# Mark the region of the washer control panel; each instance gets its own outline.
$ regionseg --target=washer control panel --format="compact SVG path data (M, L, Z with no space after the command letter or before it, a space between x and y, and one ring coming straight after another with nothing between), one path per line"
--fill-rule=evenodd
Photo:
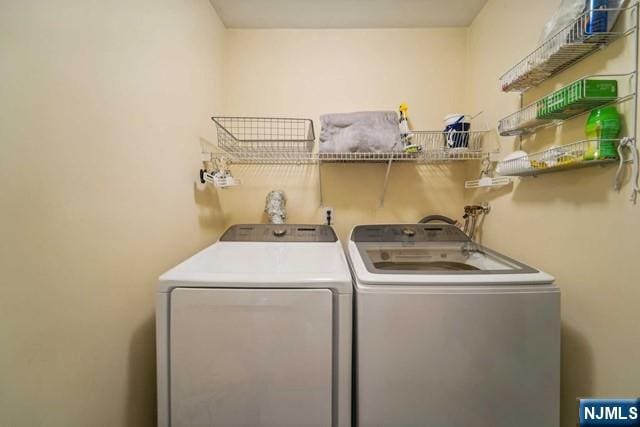
M226 230L219 241L236 242L336 242L338 238L331 226L325 225L306 225L284 224L242 224L232 226Z
M469 241L468 236L458 228L454 226L446 224L399 224L395 225L364 225L355 227L350 240L357 242L419 242L442 241L449 241L460 242Z

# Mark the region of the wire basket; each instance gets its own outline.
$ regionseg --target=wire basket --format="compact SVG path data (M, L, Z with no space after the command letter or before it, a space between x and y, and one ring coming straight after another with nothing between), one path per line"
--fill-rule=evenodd
M241 117L211 117L217 127L218 146L232 157L234 162L267 164L278 163L311 163L319 161L334 162L354 162L365 161L369 162L394 161L441 161L478 159L482 157L483 137L486 131L458 131L451 133L440 131L412 131L411 144L420 147L414 152L397 151L391 152L314 152L314 129L312 120L301 119Z
M421 146L423 155L426 161L443 160L459 160L478 159L482 157L483 141L483 137L486 131L458 131L454 133L449 133L441 131L412 131L412 139L410 143Z
M264 158L287 156L302 157L312 152L315 138L313 123L311 119L289 118L237 117L211 117L217 127L218 146L226 152L240 156L254 156L259 155Z
M496 172L503 176L533 176L563 170L580 168L618 161L617 147L620 140L585 140L550 148L546 150L499 162Z
M543 82L550 77L564 70L600 48L629 33L636 29L635 25L628 29L619 31L602 31L594 28L594 21L590 21L595 14L602 14L621 13L633 9L636 14L636 4L627 8L588 10L541 45L517 64L500 78L501 87L503 91L524 91ZM603 25L607 27L606 18ZM598 25L602 20L595 21Z
M518 111L500 120L498 125L498 129L501 136L512 136L532 133L537 129L548 125L552 122L558 123L585 113L597 107L623 102L634 97L635 77L635 72L626 74L592 75L579 79L544 97L537 100Z

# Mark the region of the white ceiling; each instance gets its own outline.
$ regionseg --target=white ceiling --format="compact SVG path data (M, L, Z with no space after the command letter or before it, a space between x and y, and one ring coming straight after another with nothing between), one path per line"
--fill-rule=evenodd
M468 26L483 6L487 0L210 0L215 9L227 28L406 28Z

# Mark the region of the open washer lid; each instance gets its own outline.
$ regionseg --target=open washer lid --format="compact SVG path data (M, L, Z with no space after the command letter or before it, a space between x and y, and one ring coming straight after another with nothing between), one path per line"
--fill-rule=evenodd
M472 241L458 228L450 225L418 224L368 225L354 227L349 244L349 254L355 274L360 282L376 284L463 284L467 285L496 284L536 284L553 282L553 278L549 275L489 249Z

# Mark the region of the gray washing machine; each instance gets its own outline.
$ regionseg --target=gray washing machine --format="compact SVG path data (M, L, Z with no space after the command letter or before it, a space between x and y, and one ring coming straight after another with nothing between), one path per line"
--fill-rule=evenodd
M456 227L444 224L395 224L391 225L364 225L353 228L348 245L348 257L354 274L356 306L355 313L356 416L359 426L496 427L557 427L559 423L560 361L560 293L551 276L475 243Z

